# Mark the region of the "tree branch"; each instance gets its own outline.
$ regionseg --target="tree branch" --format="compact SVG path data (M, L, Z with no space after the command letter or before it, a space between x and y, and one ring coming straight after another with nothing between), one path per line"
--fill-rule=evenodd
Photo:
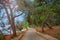
M23 15L24 12L22 12L22 13L18 15L13 17L14 18L18 17L22 15Z

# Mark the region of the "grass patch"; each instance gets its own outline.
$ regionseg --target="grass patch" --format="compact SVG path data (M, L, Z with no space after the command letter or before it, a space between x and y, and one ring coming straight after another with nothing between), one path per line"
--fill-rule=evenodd
M3 36L4 35L0 34L0 40L2 40Z

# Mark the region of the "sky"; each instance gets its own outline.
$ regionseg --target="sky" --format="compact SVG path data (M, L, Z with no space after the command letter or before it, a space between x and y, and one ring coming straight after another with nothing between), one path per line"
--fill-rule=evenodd
M23 21L24 19L23 15L24 17L24 14L20 16L15 18L15 23L18 19L18 21ZM17 0L10 0L10 2L12 2L11 8L13 8L13 5L15 5ZM7 18L2 20L4 21L2 22L7 22ZM4 8L2 11L4 11L1 13L5 13ZM19 7L18 6L17 4L15 8ZM16 14L16 15L20 13L15 12ZM8 9L9 14L10 12L10 10ZM29 0L32 1L34 0ZM6 15L7 14L5 14L5 15Z
M15 18L15 23L16 23L16 21L20 21L20 22L23 21L24 18L23 16L24 16L24 14L18 17ZM5 23L7 22L8 19L7 18L4 18L2 20ZM1 10L1 15L2 13L6 13L6 11L4 9ZM15 12L15 13L13 12L15 15L20 14L18 12ZM11 8L13 8L13 5L16 5L14 4L16 2L12 3L13 5L11 5ZM8 12L10 13L10 10L8 9ZM14 7L17 8L18 6ZM11 1L13 2L14 0ZM0 21L0 23L2 22ZM5 14L6 17L6 14ZM0 5L1 6L1 5ZM20 12L21 13L21 12ZM16 13L16 14L15 13Z
M10 25L5 25L4 29L6 29L6 30L3 30L3 28L0 26L0 29L4 35L5 35L10 33L10 30L7 29L10 27ZM15 24L17 21L22 22L24 20L24 14L18 17L15 18ZM7 22L7 18L6 18L2 20L5 23ZM13 33L11 29L11 33ZM7 31L6 30L7 30Z
M15 18L15 22L17 21L21 21L20 22L24 20L24 14L20 16Z
M15 22L18 21L23 21L24 17L24 14L20 16L15 18ZM5 24L7 22L7 18L3 18L2 20ZM19 12L14 12L13 14L18 15L22 12L17 13ZM3 9L0 11L4 11L0 13L5 13L5 10ZM8 9L9 14L10 12L10 10ZM7 16L6 13L5 16Z
M15 23L18 19L18 21L23 21L24 17L23 18L24 14L20 16L15 18ZM11 0L11 2L13 2L11 6L12 9L16 3L14 1L16 0ZM15 15L17 15L21 13L22 12L19 13L15 11L15 12L12 13ZM4 11L1 13L5 13L5 12L4 8L2 11ZM3 18L4 22L7 22L7 19L4 20ZM17 8L19 6L17 5L14 7ZM8 9L9 14L10 12L10 10ZM13 12L15 10L14 8ZM14 5L14 3L15 3L15 4Z
M24 15L26 14L24 14L20 16L15 18L15 24L16 22L17 21L22 22L24 19ZM7 18L6 18L2 20L5 24L7 22ZM5 29L7 29L9 26L10 25L5 25ZM8 33L8 32L4 30L5 31L1 31L5 34L6 33ZM1 13L5 13L4 8L3 10L0 11L4 11ZM2 27L0 25L0 30L2 30ZM16 0L11 0L11 2L15 1ZM9 14L10 12L10 10L8 9ZM11 7L13 7L12 4ZM34 0L29 0L32 1ZM15 4L14 2L13 5ZM18 7L17 5L16 7ZM6 15L7 14L5 14L5 15ZM17 15L17 14L16 13L16 15Z

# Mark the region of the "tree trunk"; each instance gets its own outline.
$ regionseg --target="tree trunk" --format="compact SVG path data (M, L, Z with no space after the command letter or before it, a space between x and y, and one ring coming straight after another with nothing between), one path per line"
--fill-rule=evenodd
M41 28L42 26L42 32L44 32L44 24L43 22Z
M53 29L52 26L47 23L45 24L47 25L49 29Z
M13 37L16 37L16 29L14 21L14 19L11 19L11 26L13 33Z
M11 12L9 15L7 8L6 9L5 4L3 4L4 7L6 11L7 16L9 23L11 26L13 33L14 38L16 35L16 30L14 20L11 8L9 7ZM11 13L11 18L10 19L10 15Z
M11 18L11 26L13 31L13 35L14 37L17 36L16 33L16 29L14 21L14 18L12 10L9 5L10 10L11 14L10 12Z

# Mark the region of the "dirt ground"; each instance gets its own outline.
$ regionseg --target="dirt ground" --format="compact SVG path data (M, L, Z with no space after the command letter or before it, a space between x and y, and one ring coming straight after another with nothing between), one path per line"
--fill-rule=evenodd
M44 28L45 32L44 33L52 36L60 40L60 26L53 26L53 29L50 29L46 27ZM42 32L41 27L37 27L35 28L38 32Z
M46 27L44 28L45 32L44 33L52 36L60 40L60 26L53 26L53 29L50 29ZM35 31L42 32L41 27L36 27L35 29L37 30ZM11 37L10 36L12 35L6 36L7 39L6 40L10 39ZM23 33L19 33L19 35L24 33L22 32ZM4 40L5 40L5 39L4 38Z
M17 35L18 36L14 37L11 35L4 35L2 40L9 40L17 38L26 32L24 31L17 33Z

